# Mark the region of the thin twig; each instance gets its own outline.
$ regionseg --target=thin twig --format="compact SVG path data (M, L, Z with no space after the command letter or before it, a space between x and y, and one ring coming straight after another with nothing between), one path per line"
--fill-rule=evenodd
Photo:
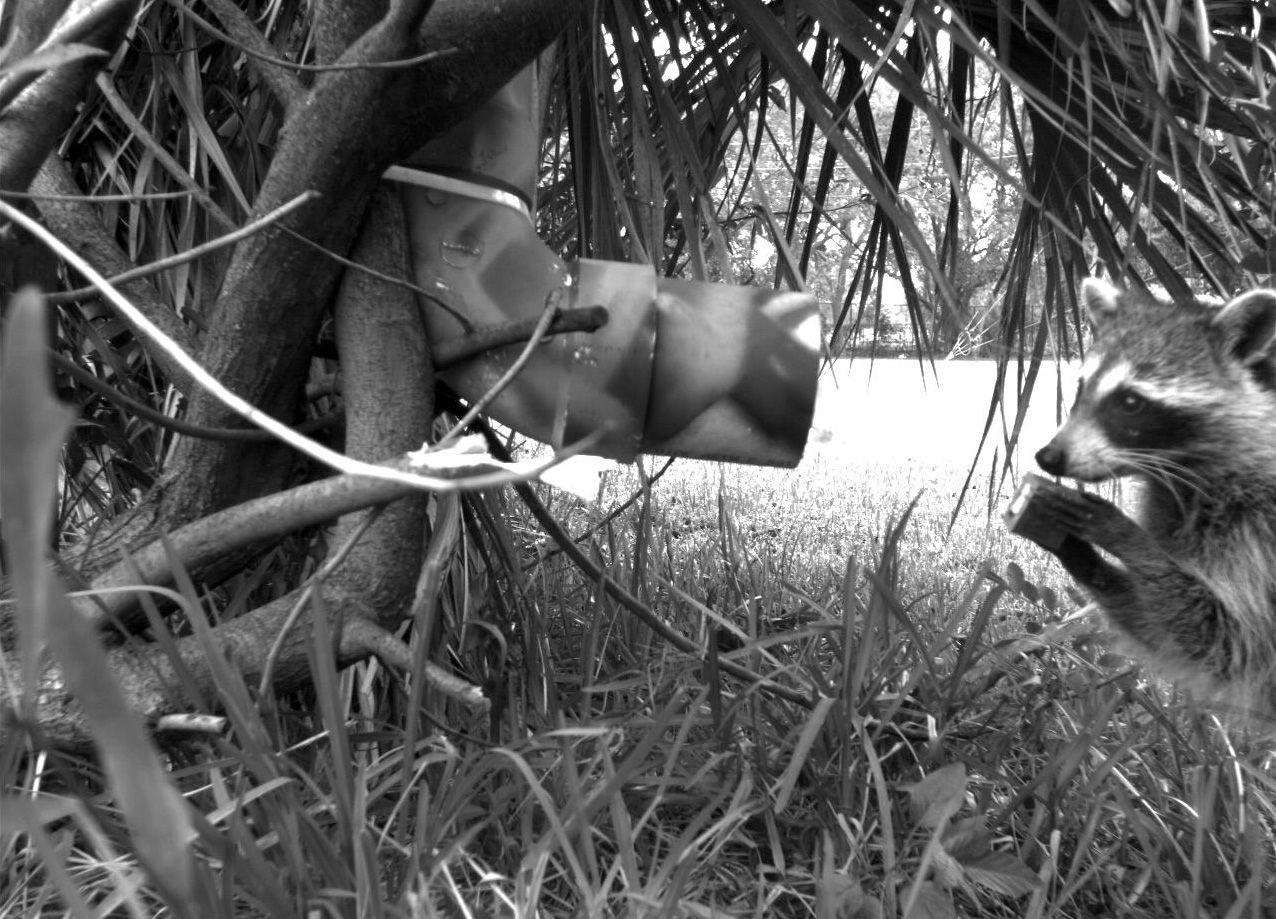
M190 197L193 192L185 191L128 194L112 194L94 195L88 194L70 195L44 194L4 189L0 189L0 196L36 202L65 203L127 203L145 201L167 200Z
M468 319L457 311L440 300L437 291L433 292L409 280L383 273L344 256L287 227L280 227L283 231L298 241L314 249L349 270L359 271L382 282L408 290L429 300L463 324L468 323Z
M309 603L315 591L345 559L358 541L388 505L371 508L347 539L314 575L306 583L298 600L294 603L279 630L266 658L258 688L258 700L263 699L270 685L273 672L287 635Z
M660 469L631 494L629 498L617 506L603 518L570 539L574 543L579 543L591 537L615 520L641 497L649 491L651 486L660 480L675 462L675 457L669 457ZM545 553L535 560L523 567L525 573L563 550L556 547Z
M446 433L438 442L439 446L443 446L460 436L491 403L516 377L523 369L542 340L554 319L558 314L558 307L563 295L563 287L555 287L547 297L544 308L525 346L517 358L504 373L470 408L451 430Z
M385 629L368 619L356 617L343 624L341 639L341 649L344 655L355 656L374 655L389 667L424 677L424 681L440 692L475 709L486 712L490 707L490 700L484 696L480 688L463 680L431 661L426 661L420 671L413 670L413 653L409 647Z
M275 440L274 435L255 427L249 428L215 428L202 426L170 416L155 408L129 396L61 354L50 350L48 355L54 364L76 380L101 396L114 402L148 421L180 434L210 440L260 442ZM297 424L296 429L299 433L310 434L333 427L344 418L344 412L338 411Z
M302 435L232 392L136 307L90 265L38 222L1 199L0 214L29 232L97 286L105 299L148 337L219 402L253 424L273 434L286 444L337 471L406 484L422 490L443 491L484 488L536 477L568 457L588 449L601 437L601 431L561 450L546 461L522 464L517 468L502 466L479 454L474 454L472 462L466 456L458 469L456 457L447 452L435 460L428 451L413 455L415 467L435 470L439 475L393 469L374 463L353 459ZM461 471L466 465L472 468L497 468L501 471L468 475Z
M528 341L534 335L543 317L536 319L524 319L480 327L462 336L431 343L431 350L436 369L443 369L495 348ZM606 307L591 306L560 310L544 333L544 337L575 332L593 332L605 325L609 317Z
M318 198L319 194L312 190L307 190L279 207L233 231L171 256L138 266L108 279L110 283L118 285L149 276L186 263L233 244L266 228L306 204ZM46 300L52 304L59 305L97 295L98 289L91 285L69 291L46 295Z

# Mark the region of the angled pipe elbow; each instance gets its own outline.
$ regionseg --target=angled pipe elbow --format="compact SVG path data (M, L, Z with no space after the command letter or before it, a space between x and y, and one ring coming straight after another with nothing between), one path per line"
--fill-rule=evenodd
M525 195L534 186L538 133L534 73L530 67L466 122L413 157L413 170L391 170L387 177L400 181L408 222L415 280L433 300L425 309L430 342L444 342L485 326L539 316L555 295L562 307L604 306L609 320L597 332L560 334L540 345L519 376L490 403L489 414L515 431L558 447L595 433L601 437L590 451L625 462L647 453L792 467L801 459L814 408L822 331L814 297L808 294L662 278L648 265L586 259L564 262L537 237ZM522 349L517 345L495 349L443 372L442 376L463 398L478 399L503 376Z

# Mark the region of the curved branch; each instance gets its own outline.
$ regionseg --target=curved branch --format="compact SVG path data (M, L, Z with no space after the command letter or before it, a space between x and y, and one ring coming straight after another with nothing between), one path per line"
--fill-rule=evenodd
M106 278L113 286L120 287L128 281L150 276L190 262L229 246L260 231L279 220L290 212L316 197L311 191L302 194L269 213L255 219L239 228L173 255L151 262L136 266ZM101 293L96 286L90 285L84 287L49 295L45 299L50 304L57 305L97 296Z
M343 484L394 490L384 498L402 498L378 511L343 515L333 542L344 548L314 581L256 610L208 629L197 623L196 634L184 639L114 649L107 656L129 703L150 725L186 707L179 686L199 699L223 695L229 670L220 659L230 659L235 674L250 684L264 679L282 693L309 680L310 627L317 610L332 620L340 664L375 655L392 666L412 668L413 654L384 627L409 613L424 538L427 495L406 485L364 479ZM432 417L433 376L415 299L400 288L388 287L363 273L351 272L343 286L337 307L337 334L344 358L348 412L347 453L357 457L415 446L425 439ZM293 525L316 512L331 516L337 504L316 502L310 485L286 494L294 514L281 514L280 502L271 498L203 521L135 553L94 581L94 588L123 587L95 598L100 605L81 595L77 606L93 620L124 615L138 592L130 584L169 581L174 560L197 570L206 552L223 556L234 543L260 540L267 529ZM362 231L355 257L383 271L402 270L406 260L404 226L397 196L386 191L378 196ZM40 734L59 747L80 747L89 742L87 726L56 668L48 667L40 680ZM481 710L489 704L480 691L433 664L408 670L443 694ZM322 485L325 498L333 499L341 488L332 479ZM14 703L0 687L0 710Z
M335 328L341 361L347 422L345 452L352 459L374 460L389 453L417 449L428 440L434 415L434 373L415 296L401 288L385 284L362 272L349 272L342 282L335 310ZM380 623L396 623L410 609L411 595L424 548L428 494L419 491L387 507L356 546L349 561L335 578L362 592ZM391 276L407 271L406 226L398 196L383 186L374 196L353 254L354 260ZM361 525L367 511L342 517L333 541L338 544Z
M413 653L409 647L389 632L365 618L355 618L346 623L341 635L340 652L343 658L363 658L374 655L388 667L415 675ZM484 711L490 707L490 702L479 688L462 680L431 661L425 660L423 666L425 682L440 693L477 710Z
M35 194L57 196L38 200L37 205L46 225L53 234L103 275L120 274L134 268L133 262L114 240L100 219L94 206L83 199L83 193L71 175L64 161L55 152L46 158L30 185ZM161 297L149 280L138 279L122 284L121 290L144 316L189 353L199 349L199 334L185 323ZM169 383L189 395L191 385L190 375L161 348L148 348L147 353ZM147 342L142 330L124 316L138 341Z
M131 643L107 651L107 662L131 708L152 728L166 715L189 710L191 703L183 694L183 687L205 699L222 696L226 674L233 671L248 687L257 684L267 663L269 650L288 611L301 597L298 589L240 617L220 623L215 629L176 639L169 643ZM359 595L332 582L324 582L314 603L308 604L296 625L286 634L274 666L272 684L277 693L286 693L310 683L309 653L314 609L323 609L332 620L335 635L341 628L340 623L364 620L371 626L375 617ZM71 694L59 667L51 663L43 668L36 688L40 704L37 729L40 740L53 747L76 750L88 748L93 740L82 710ZM338 642L338 665L347 665L375 653L398 666L404 658L366 627L359 625L348 639L342 635ZM8 745L17 726L10 716L18 702L16 681L0 681L0 745ZM450 695L472 705L483 706L487 701L473 691L459 689L462 683L444 672ZM18 673L16 654L7 650L0 652L0 669Z
M0 108L0 189L25 191L45 158L74 118L90 82L123 39L139 5L139 0L124 0L114 3L104 4L83 19L83 34L74 36L82 43L108 52L100 57L75 59L46 71L20 92L11 104Z
M128 589L140 584L171 586L174 566L178 564L198 580L216 581L243 562L235 551L266 542L306 527L325 523L350 512L383 504L416 491L411 485L366 477L341 475L310 483L222 510L171 532L164 540L155 540L131 552L128 557L93 577L88 590L97 596L78 598L77 605L99 625L116 618L127 621L137 606L137 596ZM410 470L410 461L403 456L384 464L401 470Z
M27 2L18 6L18 10L12 13L11 32L6 36L5 55L0 58L0 66L4 66L21 59L35 50L50 35L56 24L70 4L71 0L40 0L40 2Z
M304 101L289 112L271 165L253 207L259 214L307 189L318 191L323 201L301 209L285 223L237 245L213 316L202 362L211 373L272 416L287 420L295 414L318 327L340 277L340 268L284 229L341 254L348 252L370 196L383 171L458 121L536 56L583 5L579 0L520 0L493 6L468 0L441 0L434 4L395 4L387 17L362 34L338 59L342 63L387 61L438 48L457 47L460 52L410 70L358 69L319 72ZM164 497L165 518L178 525L249 497L279 488L293 462L285 450L251 445L186 441L178 444L170 461L175 484ZM227 427L227 411L205 393L194 393L188 419L204 426ZM428 8L430 14L419 28L412 20Z
M273 435L258 428L206 428L183 421L129 396L57 352L49 351L49 358L56 366L75 380L99 395L125 408L139 417L179 434L209 439L264 441L275 439ZM344 412L337 411L317 418L310 419L297 425L295 429L298 433L309 435L338 425L344 418Z
M273 94L286 109L292 108L305 92L305 86L288 67L288 62L279 59L273 47L244 11L228 0L204 0L229 34L224 35L183 4L172 1L183 13L212 33L239 47L249 58L253 67Z

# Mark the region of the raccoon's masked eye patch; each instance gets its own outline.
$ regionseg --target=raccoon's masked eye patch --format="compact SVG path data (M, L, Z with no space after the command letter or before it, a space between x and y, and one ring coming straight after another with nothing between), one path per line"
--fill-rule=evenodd
M1141 414L1150 406L1148 400L1136 392L1126 390L1113 394L1116 412L1128 418Z
M1159 403L1126 386L1120 386L1103 397L1096 408L1096 414L1108 436L1115 446L1128 449L1155 450L1171 449L1193 438L1197 423L1192 414Z
M1270 392L1276 392L1276 364L1267 360L1252 363L1247 369L1252 379L1262 388Z

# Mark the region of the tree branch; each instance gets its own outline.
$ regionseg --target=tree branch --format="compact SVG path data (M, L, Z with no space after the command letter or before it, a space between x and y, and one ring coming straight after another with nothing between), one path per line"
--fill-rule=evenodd
M347 416L345 453L353 459L374 460L389 453L416 449L428 441L434 414L434 373L415 297L403 289L383 283L363 272L348 272L339 291L335 310L338 347L342 356L343 394ZM334 577L362 594L381 624L396 624L410 606L411 593L424 547L428 495L419 491L386 507L354 549L350 561ZM389 275L406 273L408 261L406 227L398 195L383 185L375 194L353 255L356 261ZM338 544L359 525L369 511L345 515L338 524L334 540Z
M342 657L352 658L376 657L389 668L416 675L412 650L389 632L367 619L355 618L346 623L341 635L340 650ZM490 702L479 688L457 677L433 662L425 660L422 672L425 682L440 693L483 712L490 707Z
M259 217L236 229L168 257L134 267L106 278L112 285L118 287L130 281L154 275L171 268L186 264L257 233L315 197L314 193L306 192L271 212ZM47 296L45 301L55 306L98 295L98 289L91 285Z
M384 170L456 122L535 57L583 3L533 0L501 4L498 13L487 3L439 0L420 29L407 33L413 11L404 6L367 31L340 58L340 62L381 61L435 48L459 47L460 53L408 70L345 70L320 72L305 100L290 111L253 210L261 214L308 188L320 193L322 200L291 215L284 227L339 254L348 251L368 199ZM318 326L334 291L341 268L277 226L236 246L211 323L203 363L211 373L268 413L286 421L295 415ZM279 488L292 461L284 450L242 444L185 441L177 445L171 460L174 482L164 501L164 517L177 525L238 501ZM227 411L204 393L194 393L187 418L207 427L227 427Z
M162 716L189 710L191 703L181 689L190 686L203 698L217 697L220 692L217 667L210 655L222 655L249 686L255 686L266 667L269 651L290 608L300 599L302 590L296 590L242 616L220 623L209 636L196 634L173 640L167 647L160 643L133 643L107 650L107 662L131 708L152 728ZM311 676L308 658L313 610L324 609L333 620L335 633L342 623L362 619L372 624L375 618L361 597L331 582L323 583L316 602L307 605L295 626L285 635L274 665L272 685L280 695L308 684ZM38 736L50 746L74 750L86 749L93 742L82 709L71 696L60 668L50 662L43 668L36 690L40 702ZM365 628L357 626L352 638L338 640L339 665L347 665L377 652L398 663L403 659ZM8 745L16 726L8 713L16 712L18 681L0 681L0 739L0 745ZM15 674L19 664L13 651L3 650L0 667ZM454 694L470 704L482 705L480 698L462 691Z
M277 56L274 48L243 10L228 0L205 0L206 5L211 9L225 29L232 44L238 45L248 57L251 65L275 97L286 110L292 108L305 92L305 86L291 70L271 61ZM202 18L183 5L177 4L183 13L202 25L208 27Z
M173 531L163 540L155 540L129 553L127 558L112 565L90 580L89 591L97 596L77 598L76 602L83 612L100 625L115 619L131 622L139 599L127 589L141 584L164 587L173 585L173 567L179 565L199 581L217 582L244 563L237 550L269 542L300 529L328 522L350 512L387 503L415 491L411 485L359 476L342 475L312 482L220 511ZM384 464L392 468L410 470L410 460L401 456Z
M120 274L136 267L104 227L93 204L74 198L84 194L75 182L63 160L55 153L46 158L30 186L35 194L59 196L56 200L43 199L36 202L42 217L52 233L104 275ZM198 351L199 336L160 297L153 285L144 278L121 284L121 290L146 317L189 353ZM185 393L190 393L190 375L162 349L148 346L147 353L167 381ZM146 346L148 339L130 322L134 336Z
M86 16L84 34L76 36L81 43L102 49L106 54L100 57L80 58L52 68L22 90L10 105L0 108L0 190L25 191L45 158L74 118L91 80L120 43L138 8L139 0L124 0L110 4L103 4L94 16Z

